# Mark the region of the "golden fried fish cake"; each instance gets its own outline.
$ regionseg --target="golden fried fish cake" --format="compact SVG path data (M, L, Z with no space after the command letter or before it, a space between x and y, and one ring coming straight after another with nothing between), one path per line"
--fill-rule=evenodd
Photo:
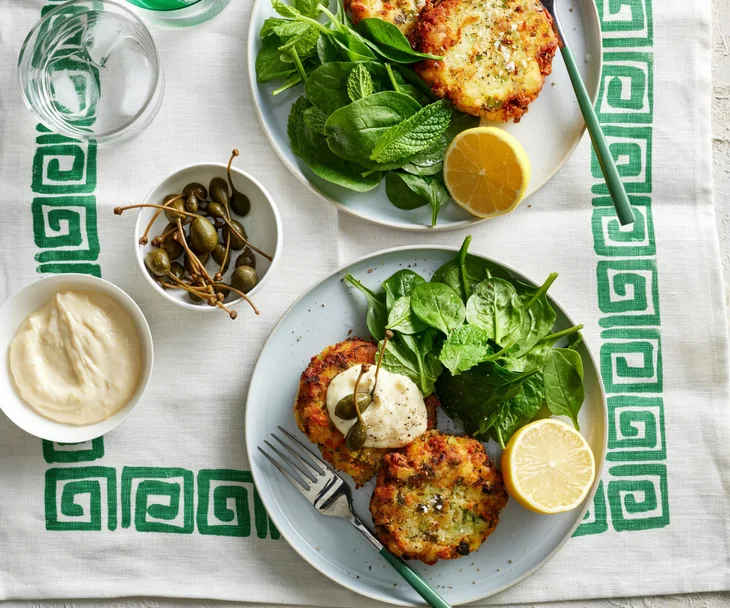
M301 376L299 387L294 406L294 413L299 428L320 448L322 455L333 467L350 475L359 487L376 474L381 465L383 456L393 450L382 448L362 448L357 451L351 451L347 448L344 435L335 427L330 418L326 405L327 388L332 379L340 373L355 365L375 362L377 345L369 341L354 337L325 348L319 355L314 356ZM435 425L437 398L432 395L425 399L429 420L429 429Z
M437 96L449 99L460 111L495 121L520 120L542 89L545 77L551 73L553 60L558 44L551 17L538 0L444 0L437 3L431 0L422 11L412 34L414 48L419 51L442 56L443 61L428 60L415 65L416 70Z
M500 513L508 501L501 475L488 456L480 442L469 437L447 435L431 429L402 449L385 455L370 503L370 511L379 537L392 553L406 559L417 559L432 565L439 559L452 559L462 557L478 549L497 526Z
M406 35L411 32L417 21L420 10L425 6L427 0L345 0L346 8L350 11L353 23L357 24L361 20L368 18L379 18L394 24Z

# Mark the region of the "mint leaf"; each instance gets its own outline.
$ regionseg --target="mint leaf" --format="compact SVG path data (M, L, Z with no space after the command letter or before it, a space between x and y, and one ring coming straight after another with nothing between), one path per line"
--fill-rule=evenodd
M449 369L452 375L458 375L485 361L494 353L488 342L489 337L485 331L475 326L463 325L452 331L443 345L439 358L442 364Z
M347 82L347 93L349 97L353 102L371 95L374 91L374 87L372 77L368 69L361 63L357 63L350 73Z
M291 19L295 19L301 15L300 11L295 7L285 3L281 0L272 0L272 6L277 13L283 17Z
M448 103L443 101L438 101L423 108L414 115L386 131L371 153L370 159L379 163L388 163L412 156L431 147L438 141L449 126L451 115L451 109Z
M324 135L325 131L324 127L326 122L327 117L320 110L315 107L309 107L304 111L303 118L304 122L310 129L319 134Z

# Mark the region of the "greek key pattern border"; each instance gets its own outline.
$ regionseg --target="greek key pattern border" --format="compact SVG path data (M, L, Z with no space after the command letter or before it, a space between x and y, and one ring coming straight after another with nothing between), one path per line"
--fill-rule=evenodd
M655 233L651 206L653 149L654 77L652 0L596 0L601 22L604 50L602 71L596 109L614 159L633 206L636 220L632 226L623 227L619 224L596 157L592 149L591 172L595 180L591 228L596 256L597 300L601 316L600 371L608 397L608 446L605 471L591 506L574 536L655 529L670 525L669 491L667 479L661 324Z

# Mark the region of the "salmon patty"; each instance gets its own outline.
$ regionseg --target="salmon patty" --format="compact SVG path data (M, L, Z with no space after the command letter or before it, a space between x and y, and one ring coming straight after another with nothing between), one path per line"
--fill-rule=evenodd
M437 96L448 99L463 112L495 121L520 120L542 89L545 77L551 73L553 60L558 44L551 17L538 0L443 0L439 2L430 0L422 11L412 34L413 47L418 51L443 56L442 61L428 60L415 65L415 69Z
M353 23L356 24L360 21L367 18L378 18L394 24L406 35L411 32L417 21L420 10L425 6L427 0L345 0L346 8L350 11Z
M497 526L500 514L508 499L501 476L479 441L465 436L451 436L432 429L402 449L385 455L370 503L370 511L379 537L392 553L405 559L418 559L430 565L441 559L452 559L462 557L478 549Z
M335 376L355 365L375 363L377 345L369 341L354 337L328 347L311 359L310 363L301 376L294 407L295 418L299 427L313 443L317 444L323 456L334 468L350 475L359 487L377 473L382 463L383 456L392 451L391 449L365 447L353 452L347 448L344 435L335 427L330 418L326 405L327 388ZM425 399L430 429L435 425L437 400L433 395Z

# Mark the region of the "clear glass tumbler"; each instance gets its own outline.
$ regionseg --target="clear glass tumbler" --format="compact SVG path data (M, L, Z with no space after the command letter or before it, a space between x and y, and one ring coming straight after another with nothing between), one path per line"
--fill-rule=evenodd
M164 94L164 77L154 42L149 31L134 13L125 6L106 0L72 0L46 13L28 34L21 50L18 62L18 75L24 101L41 123L53 131L74 138L95 140L99 143L130 138L142 131L157 114Z
M212 18L224 9L230 0L126 0L132 4L143 9L142 13L145 17L167 26L178 27L184 27L196 25Z

